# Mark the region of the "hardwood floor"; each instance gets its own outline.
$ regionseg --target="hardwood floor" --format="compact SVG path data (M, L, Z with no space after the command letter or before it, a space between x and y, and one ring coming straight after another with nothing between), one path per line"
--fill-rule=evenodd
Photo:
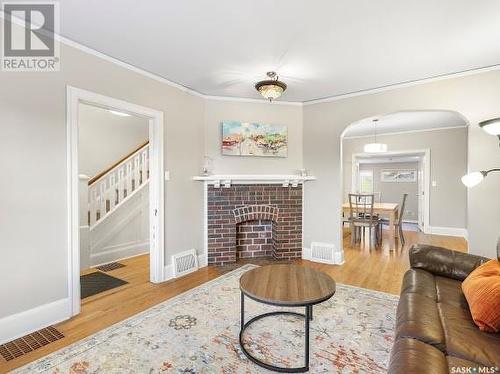
M88 298L83 301L81 314L56 326L66 337L19 358L7 362L0 358L0 373L5 373L86 337L161 302L217 277L246 263L264 264L272 262L267 259L243 260L235 264L222 267L206 267L181 278L160 284L149 283L149 257L145 255L122 261L125 267L109 272L110 275L126 280L129 284ZM467 252L467 242L461 238L423 234L418 232L405 232L406 245L390 251L388 232L384 230L384 240L382 246L370 249L367 241L351 248L349 233L344 231L345 265L331 265L315 263L297 259L296 263L318 269L332 276L337 282L395 294L399 293L402 277L409 266L408 257L408 248L416 242L441 246L463 252Z

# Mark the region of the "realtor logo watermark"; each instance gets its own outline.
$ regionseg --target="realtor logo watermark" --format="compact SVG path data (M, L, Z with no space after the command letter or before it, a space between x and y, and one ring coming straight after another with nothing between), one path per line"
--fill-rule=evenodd
M54 36L59 32L59 4L55 2L39 2L35 3L25 2L2 2L3 20L3 41L1 66L3 71L22 72L30 71L39 72L59 71L60 59L60 52L59 43Z

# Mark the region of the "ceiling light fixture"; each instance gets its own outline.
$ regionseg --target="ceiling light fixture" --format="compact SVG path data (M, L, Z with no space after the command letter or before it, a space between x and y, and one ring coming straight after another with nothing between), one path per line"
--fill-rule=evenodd
M115 115L123 117L130 117L131 115L126 113L114 110L109 110L109 112Z
M382 153L387 152L388 148L387 144L383 143L377 143L377 125L378 119L373 119L374 127L374 141L373 143L369 143L364 145L364 152L367 153Z
M489 173L494 172L500 172L500 168L496 168L485 171L472 172L466 175L461 178L462 182L465 186L470 188L475 186L482 182L483 180Z
M260 81L255 84L255 89L265 98L271 102L276 99L280 97L287 88L287 85L283 82L279 81L277 73L273 71L265 73L270 79Z

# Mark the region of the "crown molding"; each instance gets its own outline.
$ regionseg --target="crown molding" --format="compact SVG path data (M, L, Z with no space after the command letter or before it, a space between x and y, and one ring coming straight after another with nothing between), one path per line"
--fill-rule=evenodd
M303 101L275 101L271 103L263 99L259 99L239 97L217 96L207 95L178 83L113 57L60 35L56 33L55 39L68 46L97 57L144 76L178 89L194 96L209 100L255 103L273 105L282 105L305 106L336 101L354 97L368 95L438 81L456 78L483 73L491 71L500 70L500 64L447 74L416 80L388 85L371 89L362 90L345 94L331 96L323 98ZM23 21L13 18L14 22L23 26ZM5 19L4 12L0 9L0 18Z
M378 93L403 88L415 86L438 81L463 77L473 75L484 73L492 71L500 70L500 64L494 65L457 72L453 73L445 74L427 78L392 84L376 88L357 91L350 93L327 97L319 99L310 100L302 102L304 106L331 102L350 98Z
M437 128L419 129L409 130L405 131L391 132L377 132L377 136L384 136L399 135L413 133L418 133L432 131L441 131L452 130L462 128L467 128L469 124L466 124L458 126L442 127ZM368 134L368 135L346 136L345 136L341 139L356 139L369 138L373 138L373 134Z

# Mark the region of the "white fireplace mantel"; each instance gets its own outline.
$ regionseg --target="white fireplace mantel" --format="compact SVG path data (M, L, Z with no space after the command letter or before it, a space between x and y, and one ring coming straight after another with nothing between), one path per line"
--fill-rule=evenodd
M233 184L279 184L285 187L291 186L293 187L308 181L316 180L316 177L312 176L288 175L266 174L259 175L245 174L240 175L238 174L230 174L226 175L193 176L193 180L200 181L219 187L222 186L228 188Z

